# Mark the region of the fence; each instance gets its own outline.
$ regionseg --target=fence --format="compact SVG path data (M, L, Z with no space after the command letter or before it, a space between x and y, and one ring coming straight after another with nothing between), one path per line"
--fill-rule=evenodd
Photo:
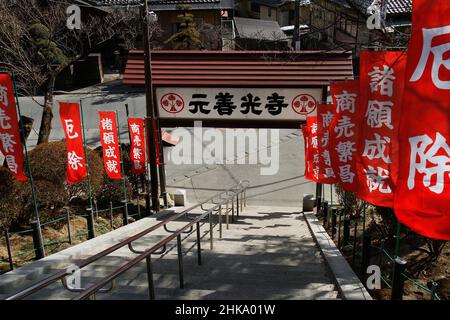
M373 245L371 237L365 230L366 213L364 208L364 214L356 218L352 218L344 213L343 206L335 204L330 204L325 200L318 211L319 216L322 220L324 228L328 231L333 240L337 243L337 247L342 251L351 249L351 263L354 270L356 270L362 280L365 280L367 273L367 269L370 265L375 264L380 267L381 273L381 280L385 287L391 289L391 300L402 300L404 293L404 285L407 280L417 288L428 294L431 300L442 300L437 293L437 284L433 281L431 289L415 279L405 271L406 261L389 253L386 249L385 243L385 239L381 239L379 247ZM357 227L362 226L361 230ZM356 264L359 260L359 265Z
M2 273L13 270L17 264L16 262L19 258L23 262L29 261L35 259L39 259L43 257L40 253L41 249L64 243L73 244L75 239L86 236L86 240L94 238L97 233L103 234L114 229L117 224L115 221L118 215L116 211L120 210L121 226L128 224L129 218L141 218L148 215L148 210L142 211L140 205L138 196L137 201L137 211L129 215L129 203L123 200L123 205L115 206L110 201L109 208L103 209L98 208L96 201L94 201L94 208L87 208L85 214L71 214L70 208L64 207L65 214L58 218L41 224L41 227L51 226L60 223L65 223L67 230L67 236L49 241L45 242L41 237L37 224L31 223L30 229L13 232L7 230L0 234L0 243L4 242L7 251L8 259L0 259L0 263L4 263L8 264L8 269ZM32 248L26 250L22 250L14 253L11 236L18 235L25 237L28 236L32 238ZM72 227L72 221L74 217L82 217L86 218L86 229L73 234ZM95 222L101 215L107 213L108 221L108 226L106 229L104 224ZM19 240L23 241L23 237Z

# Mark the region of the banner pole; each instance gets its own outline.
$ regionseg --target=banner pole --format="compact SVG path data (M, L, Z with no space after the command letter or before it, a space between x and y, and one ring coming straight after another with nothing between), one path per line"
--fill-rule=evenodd
M87 168L88 186L89 197L90 209L93 213L92 189L90 170L88 158L87 148L86 143L86 139L84 121L84 115L82 103L82 101L80 98L80 104L81 120L83 136L83 140L85 156L85 160Z
M397 222L396 231L395 252L395 257L399 257L400 251L400 241L401 227L401 223L399 222Z
M19 125L21 133L21 138L24 150L26 163L27 163L27 169L29 177L30 184L32 196L32 200L34 209L36 224L40 239L43 239L39 213L39 209L38 208L36 190L32 173L31 165L29 159L28 150L25 139L25 133L23 125L21 112L19 100L17 94L15 79L15 75L13 73L12 78L13 86L19 120ZM42 258L45 257L45 248L43 247L38 249L40 250L36 255Z
M117 130L119 147L119 153L121 165L122 175L123 187L125 204L128 200L127 199L127 191L125 177L124 165L123 161L121 144L120 131L119 124L119 120L118 113L116 110L115 115L116 113Z
M366 203L367 202L363 201L363 218L362 227L363 231L362 229L362 235L364 239L365 233L366 217Z
M328 207L333 208L333 184L330 184L330 206Z

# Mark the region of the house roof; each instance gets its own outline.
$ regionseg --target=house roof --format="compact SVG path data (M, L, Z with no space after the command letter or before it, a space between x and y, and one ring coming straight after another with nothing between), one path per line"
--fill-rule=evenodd
M234 19L237 35L238 38L253 39L257 39L270 41L285 40L286 38L277 21L265 20L254 19L248 18L235 17Z
M412 11L412 0L388 0L387 13L390 14L407 13L411 13Z
M295 2L295 0L253 0L250 2L266 6L275 8L293 2ZM300 4L301 6L305 5L310 4L310 0L300 0Z
M148 0L149 4L149 9L155 11L172 10L176 10L176 6L179 4L189 4L192 6L192 10L223 9L230 9L234 8L234 0ZM142 4L144 0L84 0L95 6L106 7L117 6L121 7L126 6L138 6Z
M270 7L278 7L283 5L286 3L290 2L290 0L253 0L252 3L254 3Z
M407 13L411 13L412 9L412 0L383 0L387 1L386 8L386 13L389 15L402 14ZM355 7L359 9L363 14L367 14L367 8L372 4L373 0L346 0ZM337 1L342 2L342 0Z
M152 51L152 78L154 86L225 86L229 87L244 86L260 87L273 86L324 86L333 81L353 79L352 51L290 51L286 52L274 51ZM129 85L145 85L143 51L130 51L122 84Z

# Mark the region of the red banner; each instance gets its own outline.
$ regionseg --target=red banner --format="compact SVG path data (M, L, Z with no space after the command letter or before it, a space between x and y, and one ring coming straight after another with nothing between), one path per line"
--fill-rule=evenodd
M11 76L8 74L0 74L0 151L5 157L6 162L9 169L13 174L17 180L24 181L28 179L23 172L24 157L17 112L16 108L14 91Z
M74 184L84 179L87 175L87 171L85 155L83 144L82 130L81 119L79 109L79 104L77 103L60 102L60 117L63 129L65 134L67 147L67 173L66 180L68 184Z
M333 184L339 181L336 175L332 166L330 150L332 143L330 139L330 129L332 121L334 117L334 105L328 104L321 104L317 106L317 124L318 128L319 158L319 182L325 184Z
M431 238L446 240L450 240L450 148L449 144L450 132L450 2L446 0L413 0L412 34L409 44L402 117L400 118L399 133L400 154L399 159L399 173L394 198L394 208L399 221L418 233Z
M363 118L361 123L357 159L357 172L359 183L357 197L377 206L393 207L393 199L394 187L398 171L398 142L397 138L401 104L404 86L404 77L406 61L406 53L399 51L362 51L360 58L360 101Z
M145 174L145 151L144 128L144 120L139 118L128 118L128 125L131 139L130 148L131 169L133 174Z
M307 179L312 181L319 182L320 176L320 157L319 148L318 133L317 116L311 116L306 118L307 143L306 153L305 155L307 164L307 169L306 170L308 174L304 177Z
M361 117L359 98L359 81L356 80L341 82L331 82L331 94L333 101L335 115L330 128L330 149L331 161L334 172L337 175L339 183L342 185L343 189L349 192L356 192L358 189L358 180L356 176L356 156L360 121Z
M119 144L118 143L118 134L116 116L116 112L103 111L99 111L100 125L100 139L103 150L103 158L104 166L106 173L110 179L122 179L120 160L121 161Z

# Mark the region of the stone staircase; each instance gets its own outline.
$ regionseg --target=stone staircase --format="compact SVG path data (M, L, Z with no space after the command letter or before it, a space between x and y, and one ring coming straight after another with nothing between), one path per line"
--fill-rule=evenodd
M329 274L328 269L302 215L294 208L246 207L237 221L229 224L229 229L223 224L222 239L219 239L218 224L214 229L213 250L210 249L208 222L201 227L202 247L202 266L197 265L197 257L195 228L191 235L183 234L183 243L184 289L180 289L179 282L176 241L171 242L165 254L152 256L156 299L221 299L238 300L267 299L338 299L338 294ZM126 300L148 299L146 264L144 260L117 278L114 289L107 293L97 293L96 299ZM124 247L82 269L81 274L82 287L88 287L136 256ZM57 282L28 297L30 299L71 299L77 295L66 290ZM158 231L140 239L134 243L135 249L142 250L151 246L167 234L161 227ZM62 265L50 264L42 270L39 278L43 278L60 269ZM72 258L70 262L88 257L91 253L83 250L80 255ZM163 219L163 216L158 218L148 218L146 227ZM169 228L173 230L185 224L181 222L169 223ZM2 292L2 279L6 274L0 278L0 298L5 296L5 285ZM25 279L21 284L14 285L16 290L30 282ZM63 267L69 265L66 260ZM78 246L86 246L87 242Z

